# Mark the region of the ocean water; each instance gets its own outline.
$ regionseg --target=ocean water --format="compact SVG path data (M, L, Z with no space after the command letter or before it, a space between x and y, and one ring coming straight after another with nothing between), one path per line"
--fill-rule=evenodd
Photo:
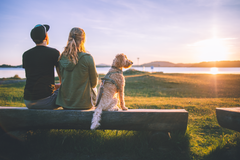
M153 72L173 73L180 73L199 74L240 74L240 67L234 68L216 68L213 70L212 68L208 67L151 67L132 67L132 69L135 69L140 71ZM12 77L17 74L19 77L24 78L25 78L25 70L22 68L0 68L0 78L7 78ZM98 74L106 74L110 68L111 67L97 67L97 70ZM55 70L55 76L57 75ZM128 69L124 69L123 71L127 70Z

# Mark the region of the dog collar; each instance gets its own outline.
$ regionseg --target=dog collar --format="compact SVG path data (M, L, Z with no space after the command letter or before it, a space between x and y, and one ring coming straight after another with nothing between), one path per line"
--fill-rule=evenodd
M114 69L118 69L117 70L122 72L122 70L114 66L110 66Z

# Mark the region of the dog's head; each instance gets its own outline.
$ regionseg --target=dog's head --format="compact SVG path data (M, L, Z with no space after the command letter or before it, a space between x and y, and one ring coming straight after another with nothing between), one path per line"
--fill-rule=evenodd
M132 65L134 63L130 60L129 60L125 54L121 53L122 54L117 54L114 60L113 59L113 64L112 65L118 68L130 68Z

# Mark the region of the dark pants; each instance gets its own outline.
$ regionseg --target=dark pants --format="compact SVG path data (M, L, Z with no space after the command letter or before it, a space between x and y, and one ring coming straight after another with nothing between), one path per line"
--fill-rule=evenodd
M55 109L59 107L61 107L55 104L58 92L58 88L51 96L41 99L37 100L24 100L25 103L27 108L30 109Z

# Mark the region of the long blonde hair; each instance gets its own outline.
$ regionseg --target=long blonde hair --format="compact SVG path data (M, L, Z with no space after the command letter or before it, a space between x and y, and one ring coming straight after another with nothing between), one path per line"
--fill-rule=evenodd
M84 44L85 42L85 33L83 29L77 27L73 27L75 28L72 28L69 34L67 45L64 49L64 50L61 55L59 59L63 58L62 57L62 56L66 56L69 60L75 64L79 63L78 62L78 52L86 52Z

